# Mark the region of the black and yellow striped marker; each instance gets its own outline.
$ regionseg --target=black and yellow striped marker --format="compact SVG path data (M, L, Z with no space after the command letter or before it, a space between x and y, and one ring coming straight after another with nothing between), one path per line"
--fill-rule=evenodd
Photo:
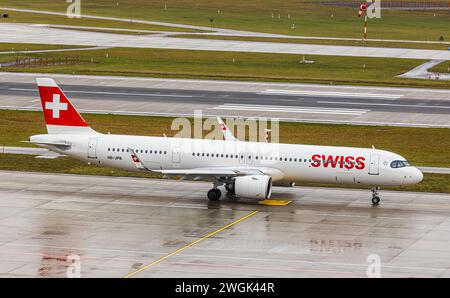
M289 200L276 200L266 199L261 201L258 203L262 205L273 206L284 206L288 205L293 201Z

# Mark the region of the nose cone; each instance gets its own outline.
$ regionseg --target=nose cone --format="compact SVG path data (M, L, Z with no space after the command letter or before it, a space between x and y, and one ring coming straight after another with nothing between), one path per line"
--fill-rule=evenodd
M423 179L423 174L419 169L415 168L414 167L414 172L412 176L413 177L413 181L414 183L418 183L422 181Z

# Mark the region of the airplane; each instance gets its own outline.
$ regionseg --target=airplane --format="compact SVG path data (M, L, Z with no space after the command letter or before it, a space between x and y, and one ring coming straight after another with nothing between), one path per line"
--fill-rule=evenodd
M378 205L380 201L379 190L381 186L398 186L418 183L424 178L420 170L412 166L402 156L388 151L371 148L363 148L286 144L259 142L251 142L236 140L230 132L224 140L214 140L183 138L104 134L94 131L85 121L53 79L47 78L38 78L37 82L48 134L34 135L29 138L30 143L47 148L52 151L92 164L138 172L149 172L162 174L165 178L176 177L183 179L208 181L212 183L212 187L207 193L207 197L213 201L219 200L222 194L219 188L224 186L227 192L236 198L269 199L272 193L272 186L293 186L295 181L350 185L363 185L371 188L373 205Z

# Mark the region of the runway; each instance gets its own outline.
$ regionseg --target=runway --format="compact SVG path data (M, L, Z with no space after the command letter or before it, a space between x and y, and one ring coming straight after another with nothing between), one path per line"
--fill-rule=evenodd
M1 26L5 29L0 32L0 42L17 43L29 43L95 46L140 48L174 49L189 50L225 51L238 52L271 53L294 54L323 55L354 57L421 59L429 60L434 59L450 60L450 52L443 50L431 50L396 48L323 45L268 42L242 41L182 38L158 35L141 36L73 30L70 34L70 38L67 38L68 30L36 25L5 23Z
M416 90L397 88L371 88L367 87L355 88L344 86L334 87L288 84L241 83L231 82L220 88L214 88L221 82L215 81L195 81L190 85L190 80L150 79L142 81L138 79L125 82L118 77L113 85L114 79L98 77L90 78L90 82L86 82L87 78L70 78L61 75L57 80L67 95L82 112L137 115L192 116L195 110L201 110L204 116L220 115L226 117L259 117L278 118L282 121L301 121L305 122L411 126L432 127L450 127L450 91L421 89ZM41 107L33 75L21 76L11 74L12 79L7 79L7 73L2 73L0 80L0 108L7 109L40 110Z
M369 191L359 190L297 187L293 188L275 188L275 198L293 200L288 206L264 206L253 200L237 200L228 197L219 202L209 202L204 196L210 184L198 182L16 172L0 171L0 277L65 277L72 260L78 258L82 277L360 277L366 277L369 261L378 255L381 262L381 277L450 277L450 195L444 194L382 191L383 200L380 206L372 207L369 200Z

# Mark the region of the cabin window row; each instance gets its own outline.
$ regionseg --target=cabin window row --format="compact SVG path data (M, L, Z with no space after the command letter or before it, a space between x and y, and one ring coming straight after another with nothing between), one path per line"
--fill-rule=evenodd
M227 154L201 153L197 153L193 152L191 156L204 157L214 157L219 158L217 157L224 158L239 158L244 159L245 155L231 154ZM298 162L303 162L301 161L307 162L311 162L311 159L292 158L282 157L277 157L259 156L255 156L255 160L263 160L288 161L293 162L291 161ZM252 158L252 154L246 157L250 160Z
M296 162L307 162L311 163L313 161L310 159L295 158L281 157L277 157L259 156L255 156L255 160L268 160ZM229 154L199 153L194 152L193 151L192 156L202 157L231 158L239 158L239 154ZM342 162L342 164L355 164L360 165L360 162ZM316 162L320 164L323 163L322 160L316 160ZM245 155L240 155L240 159L244 159ZM339 161L335 163L339 165L340 165L342 161ZM252 158L251 154L250 156L247 156L248 160ZM332 161L327 163L332 164Z
M149 154L167 154L167 151L157 150L150 150L138 149L134 149L135 154L136 153ZM128 149L120 148L107 148L108 152L129 152L129 150Z

